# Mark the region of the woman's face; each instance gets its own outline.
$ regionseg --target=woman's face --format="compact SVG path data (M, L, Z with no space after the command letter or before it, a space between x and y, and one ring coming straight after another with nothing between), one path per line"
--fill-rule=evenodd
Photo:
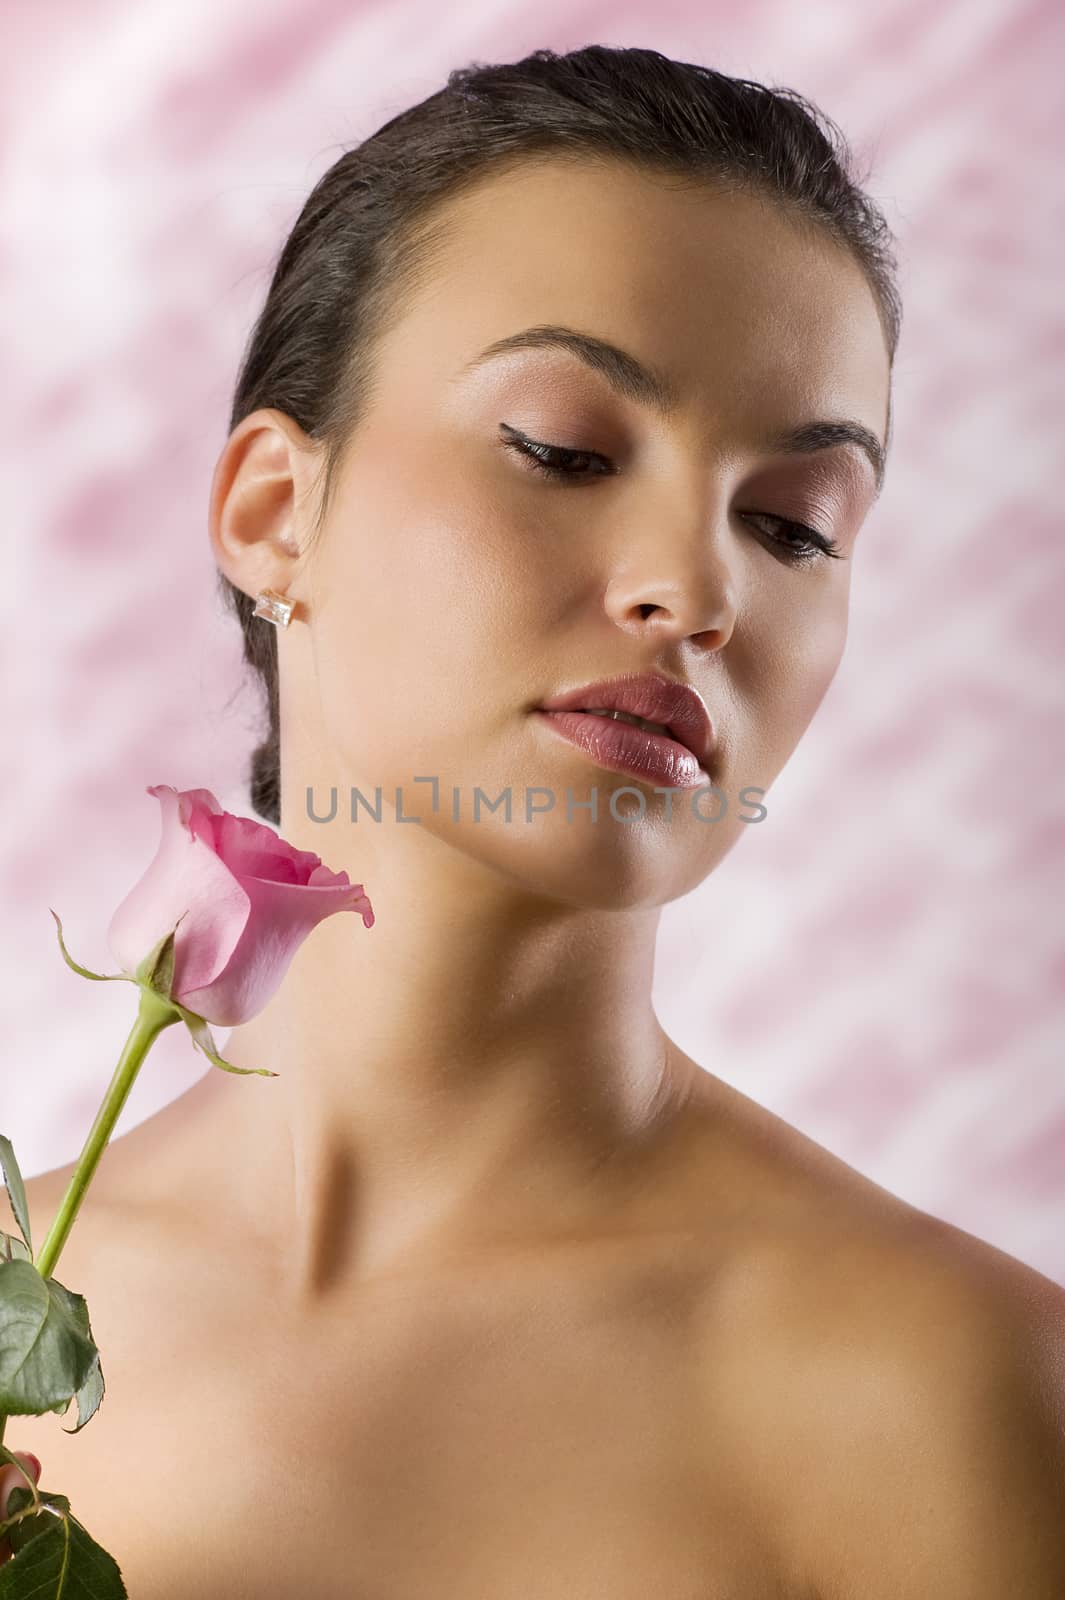
M878 490L872 464L855 444L787 454L772 444L781 432L820 421L854 421L884 444L890 368L874 298L853 258L764 201L643 176L615 163L543 161L492 178L448 207L449 236L424 288L379 346L378 388L345 456L327 523L291 590L306 601L311 652L282 651L284 828L312 785L320 812L335 784L343 826L350 787L385 799L385 821L358 825L406 837L393 812L541 894L596 907L661 904L696 887L745 830L823 698L844 651L854 542ZM706 770L718 793L673 787L604 769L536 714L543 701L596 680L649 671L687 682L705 698L717 739ZM490 344L548 325L612 344L658 375L675 397L667 413L629 381L619 393L603 369L556 343L477 360ZM570 450L570 478L549 478L508 442L516 436ZM790 521L835 540L841 559L832 559Z

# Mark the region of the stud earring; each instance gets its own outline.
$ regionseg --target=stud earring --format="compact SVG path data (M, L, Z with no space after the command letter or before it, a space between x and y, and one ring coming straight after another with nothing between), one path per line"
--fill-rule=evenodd
M256 597L256 602L252 616L261 617L279 627L288 627L295 602L269 589L260 592Z

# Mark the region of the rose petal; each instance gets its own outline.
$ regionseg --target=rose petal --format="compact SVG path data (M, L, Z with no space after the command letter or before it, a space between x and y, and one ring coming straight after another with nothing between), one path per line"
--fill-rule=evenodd
M153 947L187 912L176 936L173 994L183 987L198 988L211 982L226 966L249 920L250 900L239 882L201 835L191 831L195 806L169 785L155 785L147 791L159 799L162 811L162 834L155 858L115 911L107 931L108 946L122 970L131 974ZM213 801L208 791L190 791Z
M217 823L217 851L236 875L262 877L273 881L306 883L314 870L321 866L321 858L314 852L299 850L266 825L250 819L226 813Z
M372 925L372 912L361 885L313 886L271 883L251 876L240 881L251 906L246 928L223 971L201 989L173 991L183 1005L219 1026L234 1026L261 1011L280 983L299 947L319 922L345 909L364 913L364 926Z

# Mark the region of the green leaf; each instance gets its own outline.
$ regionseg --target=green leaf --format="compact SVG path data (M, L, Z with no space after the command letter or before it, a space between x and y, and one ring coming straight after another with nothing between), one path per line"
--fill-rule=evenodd
M0 1230L0 1261L15 1259L33 1260L29 1249L21 1239Z
M124 973L109 975L97 974L75 962L68 953L63 938L60 919L53 909L48 907L56 922L59 942L64 959L70 968L84 977L98 981L136 981L131 975Z
M69 1498L37 1489L40 1509L29 1515L19 1515L35 1504L33 1492L21 1487L11 1490L6 1510L9 1517L19 1517L14 1523L0 1521L0 1537L6 1532L15 1555L0 1568L0 1600L129 1600L120 1569L114 1558L97 1543L70 1511Z
M88 1340L96 1352L96 1358L74 1396L80 1418L74 1428L61 1430L72 1435L80 1431L96 1412L102 1400L105 1390L98 1350L93 1339L86 1302L83 1296L72 1292L52 1277L47 1282L53 1293L66 1303L68 1312L80 1331Z
M66 1289L54 1279L44 1279L32 1262L15 1259L0 1262L0 1415L40 1415L77 1396L80 1410L83 1401L95 1410L94 1398L99 1354L91 1335L85 1298Z
M279 1074L268 1069L245 1069L226 1062L218 1053L211 1033L206 1021L203 1017L180 1005L177 1001L171 1000L185 1022L196 1045L214 1065L232 1073L244 1075L252 1074L270 1076L279 1076Z
M0 1168L2 1168L9 1201L16 1221L32 1257L32 1242L30 1234L30 1220L23 1182L11 1142L7 1137L0 1135Z

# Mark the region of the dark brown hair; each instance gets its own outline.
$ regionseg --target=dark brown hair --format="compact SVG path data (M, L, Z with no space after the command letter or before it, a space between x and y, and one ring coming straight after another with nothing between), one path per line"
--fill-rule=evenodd
M563 55L541 48L513 64L471 65L451 71L446 86L398 115L336 161L311 191L278 257L264 305L249 335L234 393L228 431L258 408L278 409L292 418L323 450L324 479L312 534L321 533L344 448L372 400L374 343L402 316L405 299L430 277L448 225L438 206L496 172L541 154L564 160L608 159L683 180L768 195L849 249L866 274L880 315L890 367L894 362L902 319L892 235L879 208L860 188L845 138L834 122L796 91L729 76L701 65L675 61L651 49L590 45ZM218 573L223 601L241 623L244 657L266 690L267 730L251 759L249 796L255 812L280 825L280 743L276 630L252 615L254 601Z

